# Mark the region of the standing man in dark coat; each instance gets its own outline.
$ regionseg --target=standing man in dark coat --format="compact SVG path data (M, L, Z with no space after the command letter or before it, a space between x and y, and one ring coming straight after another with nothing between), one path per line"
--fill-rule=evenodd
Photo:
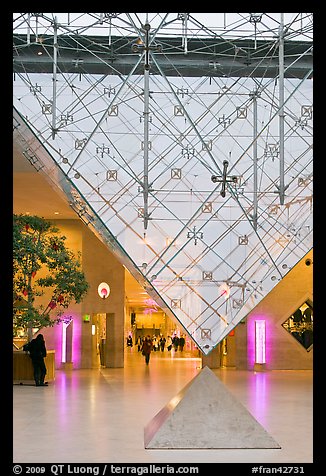
M44 338L42 334L38 334L36 338L34 339L28 344L27 349L29 352L32 362L34 373L34 378L36 386L47 386L47 383L44 383L45 376L47 371L46 366L44 360L47 354L46 349Z
M153 347L152 340L149 335L148 335L143 342L141 350L145 358L145 362L147 366L148 365L150 360L150 355Z
M183 350L185 343L185 338L183 334L180 337L179 341L179 345L180 351L184 351Z

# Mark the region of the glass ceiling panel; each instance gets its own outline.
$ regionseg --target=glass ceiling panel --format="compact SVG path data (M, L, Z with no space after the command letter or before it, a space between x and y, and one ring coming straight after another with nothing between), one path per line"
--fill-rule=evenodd
M312 247L313 226L312 221L312 126L313 116L312 93L312 14L152 14L14 14L14 62L13 103L21 117L47 151L48 158L24 128L22 145L29 160L36 155L44 170L63 191L81 217L87 212L90 225L125 263L129 270L142 281L153 298L169 315L177 319L205 354L209 353L273 288ZM105 36L67 52L65 44L82 36L95 35L94 31ZM96 66L87 61L87 54L106 65L106 72L99 74ZM207 49L209 48L205 70L195 66ZM289 41L299 41L305 48L288 52ZM240 52L232 38L248 42L246 50ZM118 45L127 39L128 49L120 57ZM225 53L212 53L214 41ZM238 52L243 59L235 69ZM248 56L255 56L255 64L248 63ZM302 70L295 69L303 58ZM107 52L102 55L103 41ZM176 43L179 57L175 56Z

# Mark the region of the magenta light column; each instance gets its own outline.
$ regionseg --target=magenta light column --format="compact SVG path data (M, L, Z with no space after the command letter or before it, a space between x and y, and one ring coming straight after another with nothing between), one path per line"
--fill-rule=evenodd
M72 318L62 322L62 336L61 357L61 362L62 364L71 363L72 361L72 348L73 322Z
M81 367L81 362L82 340L81 315L73 315L73 321L74 323L72 341L72 360L73 368L76 369Z
M255 319L254 324L254 331L255 355L254 370L265 370L266 366L266 319Z

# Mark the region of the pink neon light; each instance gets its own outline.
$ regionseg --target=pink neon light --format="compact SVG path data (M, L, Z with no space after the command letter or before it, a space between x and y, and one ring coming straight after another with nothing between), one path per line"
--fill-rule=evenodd
M61 361L62 363L66 363L67 347L67 327L71 324L72 320L71 318L68 318L62 322L62 336L61 355Z
M66 333L67 325L64 321L62 324L62 341L61 358L61 362L64 363L66 362Z
M146 305L155 309L157 309L157 305L155 301L152 299L147 299L143 301L147 304Z
M265 364L266 362L266 321L264 320L255 320L255 362L258 364Z
M143 311L144 314L150 314L150 316L153 312L157 312L157 308L153 309L154 308L145 308Z

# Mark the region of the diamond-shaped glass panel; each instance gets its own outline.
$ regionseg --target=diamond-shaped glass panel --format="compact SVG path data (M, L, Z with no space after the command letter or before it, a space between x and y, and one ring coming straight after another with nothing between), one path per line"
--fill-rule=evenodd
M313 308L310 302L306 300L282 325L307 351L311 351L313 344Z

